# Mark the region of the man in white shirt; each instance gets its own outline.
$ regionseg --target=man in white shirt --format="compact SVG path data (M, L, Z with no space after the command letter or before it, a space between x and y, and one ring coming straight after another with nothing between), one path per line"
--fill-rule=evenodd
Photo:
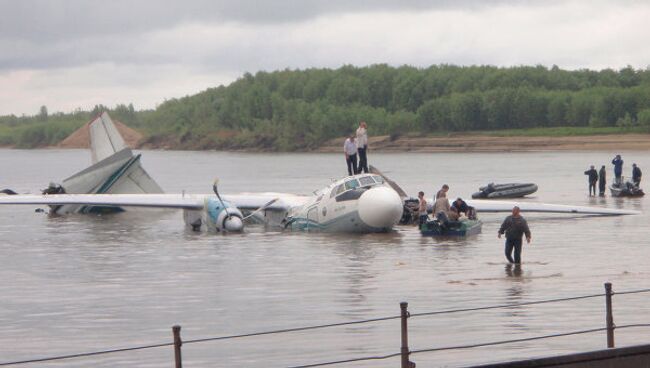
M357 170L358 173L365 172L363 173L368 173L367 155L368 141L367 130L367 126L366 122L362 121L359 123L359 127L356 131L356 139L358 148L359 160L359 164Z
M351 175L357 174L357 145L355 141L355 135L352 135L348 138L347 138L344 144L344 152L346 160L348 170L348 174Z

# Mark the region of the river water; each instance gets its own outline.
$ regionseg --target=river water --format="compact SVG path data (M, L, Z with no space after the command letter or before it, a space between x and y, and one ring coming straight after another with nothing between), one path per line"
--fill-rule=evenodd
M610 217L526 214L533 234L533 244L524 247L521 270L506 267L502 242L495 235L504 214L484 214L483 234L468 239L444 240L424 238L412 227L400 227L390 234L336 235L273 232L251 227L245 234L196 234L184 229L180 211L134 211L108 216L72 216L52 218L26 207L0 207L0 324L0 362L171 342L171 326L180 323L185 340L387 316L399 315L399 302L408 301L411 313L531 301L603 292L603 282L610 281L618 291L650 287L648 259L649 215ZM424 190L428 197L444 183L451 185L450 195L466 197L486 182L536 182L541 189L528 201L624 208L643 211L649 207L648 199L588 198L585 171L590 164L607 164L610 177L612 152L510 153L371 154L369 160L411 193ZM258 154L203 152L144 151L142 164L167 192L209 193L213 179L219 176L221 192L262 191L308 193L345 174L345 160L339 154ZM382 322L327 329L183 345L183 360L186 367L227 366L280 367L400 352L399 319ZM414 350L550 334L604 326L604 299L598 298L560 303L410 318L410 349ZM86 150L0 150L0 188L11 188L22 193L39 191L51 180L59 181L88 165L91 157ZM597 333L473 349L414 354L411 359L421 366L459 366L605 348L605 333ZM26 365L36 367L157 367L173 365L172 347L161 348ZM650 294L614 296L614 316L616 324L650 323ZM648 328L617 330L617 346L648 342ZM650 169L648 152L623 152L627 175L633 161ZM396 367L400 358L342 365Z

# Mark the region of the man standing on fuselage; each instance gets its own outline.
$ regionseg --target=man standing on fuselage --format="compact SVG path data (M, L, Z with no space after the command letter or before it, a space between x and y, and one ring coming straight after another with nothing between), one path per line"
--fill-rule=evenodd
M367 154L368 145L367 124L363 121L359 123L359 127L356 131L356 138L358 149L359 158L359 162L357 170L358 173L368 173Z
M525 235L527 243L531 243L531 234L527 222L520 214L520 208L516 205L512 210L512 214L505 219L498 232L498 239L505 233L506 237L505 252L506 257L510 263L521 264L522 236ZM514 259L511 257L514 249Z
M357 146L355 140L355 134L349 136L346 140L343 147L347 165L348 173L351 176L357 174Z

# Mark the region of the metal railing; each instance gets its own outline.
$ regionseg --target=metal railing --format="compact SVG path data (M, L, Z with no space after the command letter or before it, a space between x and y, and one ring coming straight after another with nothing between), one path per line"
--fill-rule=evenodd
M605 283L605 293L517 303L423 312L411 314L408 310L408 303L404 302L400 303L400 315L381 317L362 320L297 327L241 334L182 340L181 335L181 326L177 325L172 327L173 342L144 345L54 356L4 362L0 362L0 366L14 366L24 364L70 359L125 352L166 347L173 347L175 368L182 368L182 345L237 339L258 336L322 329L343 326L363 324L399 319L401 328L401 351L382 355L356 357L347 359L292 366L288 368L300 368L317 367L364 361L381 360L400 357L401 361L401 368L412 368L416 366L410 359L412 355L442 351L467 349L532 341L606 331L606 347L615 348L614 329L622 329L650 327L650 323L642 323L617 326L614 323L612 301L613 292L611 283ZM515 339L438 347L411 350L408 341L408 318L507 308L563 302L605 297L605 327L599 327L588 329ZM639 289L620 292L615 293L621 295L648 293L650 289Z

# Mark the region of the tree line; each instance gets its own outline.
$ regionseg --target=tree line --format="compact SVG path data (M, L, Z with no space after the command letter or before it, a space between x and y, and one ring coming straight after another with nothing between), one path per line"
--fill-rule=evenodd
M650 128L650 69L641 70L628 67L617 70L564 70L557 67L531 66L512 67L435 65L423 69L407 66L396 67L381 64L364 67L344 66L337 69L314 69L248 73L229 85L212 88L195 95L165 101L154 110L134 111L133 106L120 105L108 110L114 118L143 131L149 144L180 148L209 149L306 150L316 148L328 140L351 133L360 120L368 121L370 135L432 134L443 132L458 132L547 127L618 127L623 131L631 127ZM13 126L34 126L33 130L25 129L26 140L39 138L27 136L38 131L53 140L57 138L43 130L55 119L72 121L83 115L82 111L50 117L43 123L43 109L33 117L13 117ZM2 132L7 125L7 117L0 117L0 143L4 143Z

